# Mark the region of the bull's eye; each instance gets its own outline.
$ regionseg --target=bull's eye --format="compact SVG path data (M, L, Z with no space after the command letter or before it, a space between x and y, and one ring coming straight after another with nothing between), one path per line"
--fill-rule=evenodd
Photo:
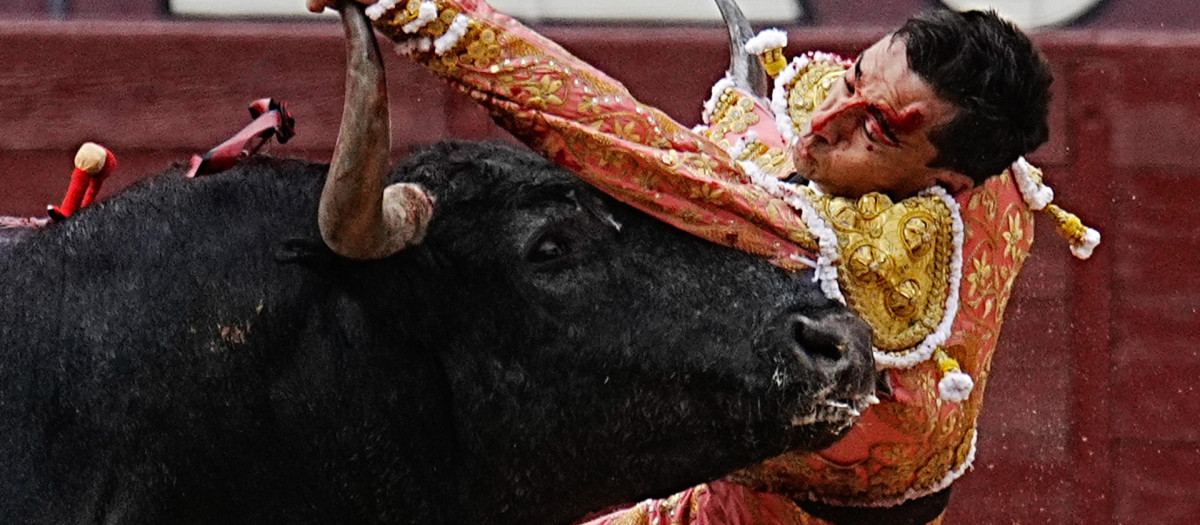
M547 234L538 239L528 254L529 261L536 263L543 263L559 259L569 254L569 245L566 240L558 236L551 234Z

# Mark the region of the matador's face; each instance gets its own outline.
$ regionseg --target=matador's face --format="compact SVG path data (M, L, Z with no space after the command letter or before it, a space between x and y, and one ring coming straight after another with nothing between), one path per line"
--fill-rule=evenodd
M798 138L793 154L798 173L819 185L827 193L854 198L868 192L883 192L897 199L909 196L934 184L941 184L953 192L971 187L970 178L943 168L931 168L927 165L937 156L937 150L929 139L929 132L953 119L955 107L938 97L932 87L909 68L905 41L889 35L868 48L833 87Z

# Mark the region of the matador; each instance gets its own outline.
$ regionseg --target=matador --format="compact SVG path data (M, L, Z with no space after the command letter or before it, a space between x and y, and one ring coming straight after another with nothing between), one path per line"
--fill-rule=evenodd
M813 508L888 508L941 494L969 467L975 454L976 424L993 354L1013 283L1032 245L1034 213L1039 210L1054 221L1078 257L1089 256L1100 235L1051 202L1054 193L1043 183L1040 170L1018 157L962 186L931 178L918 192L883 185L862 191L821 183L819 149L854 140L869 152L904 143L906 129L929 129L937 109L912 110L872 102L871 75L883 75L894 62L862 56L856 63L828 53L810 52L785 61L786 34L774 29L738 41L733 53L754 57L774 84L765 93L734 71L715 85L703 113L703 124L691 129L635 99L623 85L480 0L383 0L366 9L378 29L397 43L397 50L451 83L487 109L496 122L537 151L621 201L705 239L762 256L785 270L812 270L826 296L847 304L874 328L875 359L885 386L879 402L865 410L847 436L830 448L813 453L791 453L662 500L650 500L595 519L598 523L825 523ZM885 36L879 56L886 58L897 38ZM796 171L815 182L807 185L785 181ZM944 499L930 519L939 521Z

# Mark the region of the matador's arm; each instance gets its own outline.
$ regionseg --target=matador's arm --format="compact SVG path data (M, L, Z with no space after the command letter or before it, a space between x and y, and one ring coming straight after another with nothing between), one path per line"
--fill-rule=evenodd
M499 124L547 157L568 168L594 186L666 222L711 241L763 256L785 269L809 267L818 247L802 219L785 201L754 184L742 166L714 141L677 123L665 114L634 99L624 86L513 19L499 13L480 0L450 0L395 2L386 0L368 9L378 28L399 44L400 50L479 101Z

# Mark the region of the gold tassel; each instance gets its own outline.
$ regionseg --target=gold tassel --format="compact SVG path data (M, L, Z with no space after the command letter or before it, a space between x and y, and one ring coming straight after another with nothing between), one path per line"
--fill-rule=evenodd
M1100 235L1098 231L1084 225L1078 216L1065 210L1054 204L1048 204L1044 210L1053 220L1058 231L1071 245L1072 253L1082 259L1087 259L1100 241Z
M786 67L787 62L784 56L782 48L771 48L759 54L759 58L767 73L772 77L776 76Z
M952 372L962 372L958 362L947 354L943 349L939 348L935 352L934 357L938 365L940 371L942 375Z
M1078 216L1064 210L1060 207L1054 204L1048 204L1045 210L1052 218L1060 234L1073 244L1082 244L1086 230Z

